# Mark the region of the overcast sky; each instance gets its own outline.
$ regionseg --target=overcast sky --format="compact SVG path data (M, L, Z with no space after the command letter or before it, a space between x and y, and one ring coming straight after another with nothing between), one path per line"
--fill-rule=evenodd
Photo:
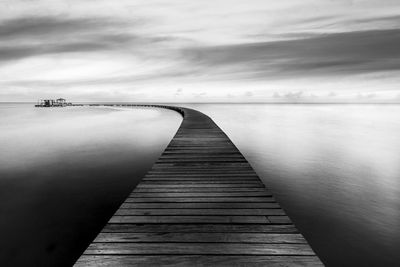
M73 0L67 1L47 0L0 0L0 101L35 101L39 98L63 97L73 101L228 101L232 102L243 101L400 101L400 0L281 0L277 1L255 0L203 0L143 0L93 1Z

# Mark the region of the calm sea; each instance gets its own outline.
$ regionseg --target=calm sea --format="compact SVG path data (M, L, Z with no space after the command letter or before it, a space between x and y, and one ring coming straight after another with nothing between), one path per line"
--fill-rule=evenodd
M213 118L243 153L327 266L398 266L400 261L400 155L400 105L315 105L181 104L202 111ZM172 137L181 122L180 116L172 111L153 109L121 109L80 107L53 109L35 109L30 105L0 104L0 233L0 265L56 266L69 265L77 258L157 158Z
M101 229L123 201L160 155L175 133L183 118L177 113L172 111L157 109L135 108L129 110L106 108L71 107L63 108L34 108L32 104L0 104L0 266L71 266Z
M303 105L299 104L293 105L246 105L240 104L222 105L201 104L184 106L195 108L209 115L228 135L250 162L266 185L270 188L274 194L325 264L329 266L400 266L400 105Z

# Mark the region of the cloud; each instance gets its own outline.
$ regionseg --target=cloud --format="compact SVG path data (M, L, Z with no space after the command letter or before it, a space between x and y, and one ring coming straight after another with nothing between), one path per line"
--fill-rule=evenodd
M357 96L357 98L362 99L372 99L377 97L378 96L374 93L369 93L365 94L359 93Z
M201 65L204 71L211 69L216 70L222 73L242 74L255 79L268 79L272 77L286 77L295 75L302 76L326 76L355 74L381 71L400 70L400 29L386 30L360 31L344 33L324 34L311 38L271 42L237 44L233 45L194 47L186 49L183 53L189 64Z
M287 100L293 101L302 100L300 99L304 98L304 92L300 91L298 92L290 92L283 95L282 98L286 99Z
M152 45L174 41L176 38L161 36L148 36L132 32L135 26L116 19L103 18L99 17L95 18L66 18L44 17L30 17L28 18L18 18L5 21L0 24L0 61L18 60L23 58L48 54L55 54L79 52L91 53L103 50L131 53L137 50L149 50L148 45ZM151 53L137 53L137 56L151 55Z
M400 26L400 15L394 15L390 16L385 16L362 18L354 19L353 21L357 23L366 23L374 25L374 24L376 25L377 23L382 24L389 24L397 26Z
M254 93L250 91L246 91L244 94L245 97L250 97L254 96Z
M192 93L193 96L197 98L197 97L200 98L207 96L207 93L205 92L199 92L197 93Z
M155 81L172 78L180 78L190 76L195 76L197 72L189 69L185 70L170 68L166 68L165 70L151 71L141 74L130 73L125 75L119 74L111 76L101 77L100 76L75 79L70 78L66 79L55 79L57 80L49 79L17 79L4 81L0 81L0 85L9 86L32 86L44 88L52 88L57 87L61 88L79 86L98 86L103 85L107 86L120 85L129 85L137 83L145 83L148 81ZM184 90L180 88L176 90L175 95L184 95Z
M0 47L0 61L14 60L28 57L41 55L46 54L57 54L61 53L82 52L95 52L99 50L103 50L108 48L107 44L102 43L88 42L75 42L73 43L58 44L44 45L29 45L10 47Z
M103 30L120 25L114 21L98 19L63 19L52 17L29 17L27 18L17 18L4 21L0 24L0 61L6 61L19 59L38 55L77 52L91 52L101 50L108 49L116 42L125 42L130 40L130 36L123 36L108 32Z
M329 92L328 95L328 97L332 98L337 96L337 93L333 92Z
M281 96L279 93L275 92L274 92L272 96L274 98L280 98Z
M283 102L311 102L317 98L321 97L316 95L312 93L310 93L306 94L305 92L301 91L288 91L290 92L280 93L274 92L271 96L274 101Z
M120 23L103 18L69 18L45 17L32 16L32 17L15 18L4 21L0 24L0 39L2 40L16 38L41 38L51 36L59 36L59 37L72 34L78 34L84 32L90 32L97 29L97 30L107 28L111 26L120 26Z

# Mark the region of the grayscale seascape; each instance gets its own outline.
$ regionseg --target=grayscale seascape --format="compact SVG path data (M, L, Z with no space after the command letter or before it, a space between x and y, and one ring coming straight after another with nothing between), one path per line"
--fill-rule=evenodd
M0 0L0 267L153 267L260 267L396 267L400 265L400 0L209 0Z

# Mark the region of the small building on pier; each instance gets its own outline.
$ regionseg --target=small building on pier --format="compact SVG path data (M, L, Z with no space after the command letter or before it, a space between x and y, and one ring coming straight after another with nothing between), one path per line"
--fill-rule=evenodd
M67 104L66 100L63 98L58 98L60 99L56 99L56 104L59 106L66 106Z
M51 99L49 99L39 100L35 106L36 107L62 107L71 106L72 104L72 103L65 101L67 100L63 98L59 98L55 100Z

